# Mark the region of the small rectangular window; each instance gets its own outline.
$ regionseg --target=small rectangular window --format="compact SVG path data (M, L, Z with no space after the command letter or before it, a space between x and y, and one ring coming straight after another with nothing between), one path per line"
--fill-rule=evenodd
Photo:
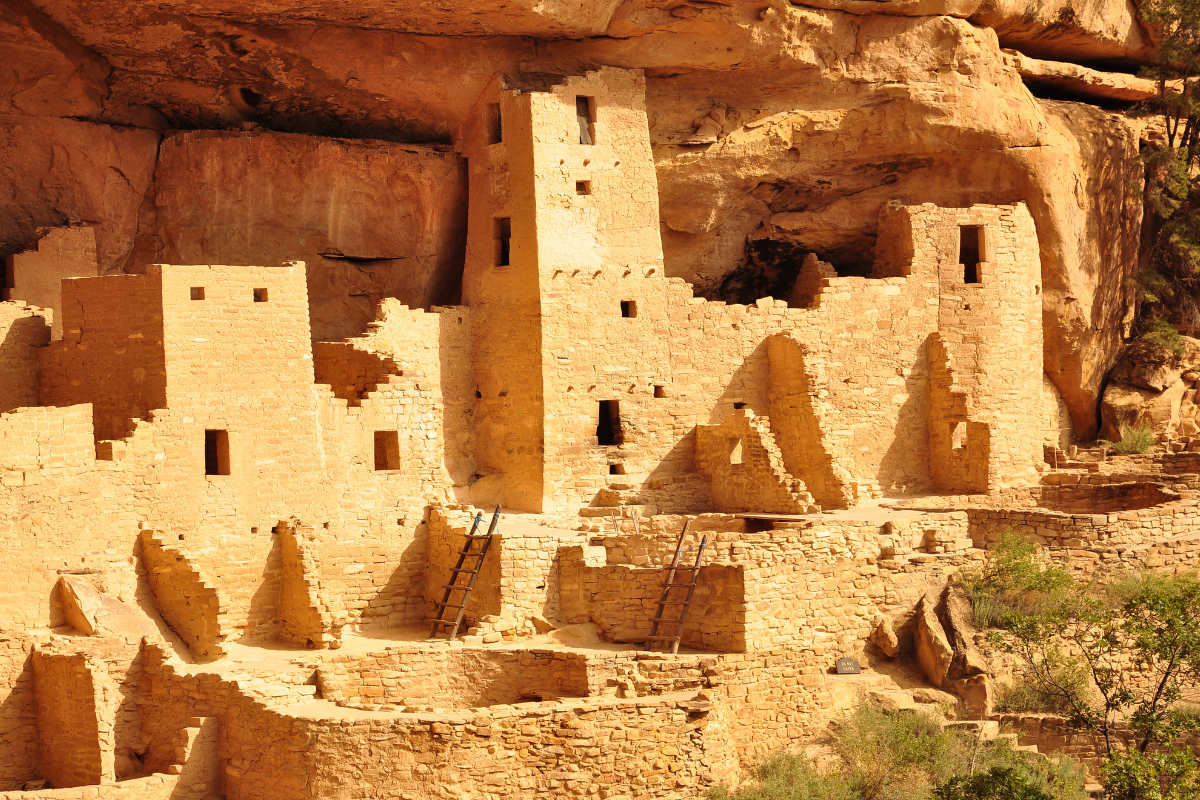
M253 291L253 299L256 303L268 301L268 288L255 288Z
M603 446L618 445L623 443L619 406L619 400L600 400L599 404L598 423L596 434L599 445Z
M591 195L592 193L591 181L576 181L575 186L576 190L576 194L582 196Z
M205 475L230 475L229 443L228 432L224 430L205 430L205 437L204 441L205 447Z
M194 301L205 300L205 291L204 287L191 287L190 292L190 299Z
M952 448L957 449L966 449L967 445L966 428L966 424L962 422L951 423L951 440Z
M662 385L654 385L653 390L653 394L654 398L658 399L662 399L666 397L665 387Z
M595 141L594 124L595 120L593 98L580 96L576 100L576 110L579 129L579 143L585 145L593 145Z
M637 311L637 306L636 301L621 301L621 315L625 318L635 318L638 316Z
M398 431L374 431L374 457L375 471L400 470Z
M964 283L971 284L980 283L980 247L981 231L980 226L960 226L959 263L963 268L964 273Z
M510 265L510 257L511 223L510 218L496 218L494 222L495 252L495 266L501 267Z
M488 144L494 144L502 142L502 130L500 104L496 103L486 104L484 112L484 124L487 135L487 140Z
M619 463L617 464L609 464L609 475L623 475L627 474L625 466Z

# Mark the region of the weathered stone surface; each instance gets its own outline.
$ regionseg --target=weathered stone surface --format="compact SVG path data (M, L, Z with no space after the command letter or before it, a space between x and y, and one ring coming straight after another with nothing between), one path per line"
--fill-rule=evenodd
M68 624L85 635L92 636L107 634L158 635L158 630L145 613L118 600L101 594L86 580L68 575L64 575L59 578L56 588Z
M307 265L311 295L312 334L315 340L337 340L363 332L382 298L393 297L414 308L457 302L460 288L466 215L465 162L446 148L406 146L370 141L335 140L289 134L196 132L171 134L163 143L155 174L156 235L148 262L253 264L276 265L302 259Z
M1181 431L1181 413L1190 420L1196 412L1183 408L1185 397L1195 382L1183 380L1185 374L1189 375L1200 360L1200 341L1189 337L1180 337L1182 355L1155 343L1140 338L1125 348L1111 374L1101 407L1102 426L1101 435L1109 440L1119 441L1122 428L1135 426L1139 421L1149 422L1158 437L1168 437L1183 433L1191 434L1190 423L1186 423L1187 431ZM1193 405L1194 392L1187 399L1187 406Z
M990 671L988 663L974 644L976 630L973 621L973 609L970 601L962 590L960 581L955 579L948 583L942 597L940 619L953 652L953 657L947 673L947 678L954 683L980 675L985 675Z
M100 272L119 271L129 262L137 230L139 210L150 187L160 138L155 131L111 126L43 116L0 114L0 207L6 212L0 216L0 256L22 251L36 241L38 227L63 226L71 219L94 224Z
M1017 70L1023 78L1032 81L1037 85L1053 87L1070 92L1129 102L1141 102L1157 96L1158 88L1155 81L1126 74L1100 71L1069 62L1051 61L1032 58L1016 50L1004 49L1005 60Z
M0 42L4 42L6 51L5 64L0 69L0 113L46 116L90 116L101 113L108 90L106 81L111 68L104 59L81 46L71 35L25 0L11 0L0 7Z
M68 623L77 630L87 635L95 635L98 630L97 618L101 608L101 596L92 586L84 581L68 576L61 576L58 583L58 589L64 612Z
M994 697L994 691L993 684L989 675L984 672L967 677L954 680L950 685L963 702L971 719L986 719L993 713Z
M954 655L950 642L936 613L937 599L929 594L922 597L917 609L917 624L914 637L916 656L918 663L928 679L937 687L941 687L945 684Z
M874 642L885 655L891 658L898 656L900 648L899 641L889 617L884 616L877 621L874 633Z

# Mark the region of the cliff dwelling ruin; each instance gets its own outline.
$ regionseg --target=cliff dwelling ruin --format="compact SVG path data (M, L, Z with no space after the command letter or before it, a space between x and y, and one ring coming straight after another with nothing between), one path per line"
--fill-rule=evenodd
M1142 203L1135 185L1140 125L1110 110L1147 88L1115 68L1149 46L1122 15L1046 39L1043 22L999 10L910 16L772 2L586 3L364 10L197 2L118 12L109 1L1 0L0 31L17 60L0 78L0 247L6 257L0 348L0 798L304 800L375 798L692 798L745 779L758 759L805 742L872 692L921 707L931 697L891 682L888 664L907 663L967 720L993 716L997 675L919 656L921 636L955 634L929 612L952 577L979 566L1004 530L1021 530L1081 577L1136 564L1182 569L1200 557L1200 427L1188 372L1167 412L1161 453L1138 461L1086 446L1109 419L1097 410L1126 384L1108 380L1128 325ZM861 674L835 674L837 659L854 658Z

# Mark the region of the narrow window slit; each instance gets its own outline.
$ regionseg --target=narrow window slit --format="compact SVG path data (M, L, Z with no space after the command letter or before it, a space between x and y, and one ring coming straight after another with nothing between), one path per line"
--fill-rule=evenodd
M599 445L604 446L620 445L623 441L619 405L619 400L600 400L599 404L596 434Z
M980 283L980 248L981 230L980 226L960 226L959 263L963 267L964 283L969 284Z
M375 471L399 470L400 465L398 431L374 431L374 455Z
M494 230L495 246L495 267L510 266L510 254L511 222L510 218L496 218Z
M593 98L580 96L576 98L576 112L579 129L579 143L583 145L591 145L595 144L594 127L594 109Z
M205 475L230 475L229 444L228 431L222 430L206 429L204 443Z

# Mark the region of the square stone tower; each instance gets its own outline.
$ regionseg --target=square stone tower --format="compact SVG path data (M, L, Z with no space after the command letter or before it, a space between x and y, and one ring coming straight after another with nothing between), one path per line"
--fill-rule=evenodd
M657 187L644 104L644 79L640 72L606 68L529 92L498 78L479 100L458 138L470 170L470 210L463 301L473 309L473 371L475 375L477 462L484 481L494 484L494 499L513 509L558 512L601 485L610 471L622 469L626 421L633 407L663 397L669 378L667 292L658 219Z

